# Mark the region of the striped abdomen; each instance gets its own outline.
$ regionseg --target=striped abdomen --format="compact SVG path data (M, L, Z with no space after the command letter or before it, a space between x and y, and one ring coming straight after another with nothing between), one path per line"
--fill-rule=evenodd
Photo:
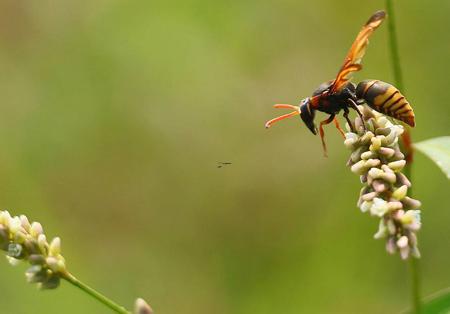
M363 99L372 109L404 122L413 127L415 126L415 118L413 110L411 106L404 96L400 92L399 90L390 84L377 80L366 80L359 83L356 90L356 94L359 99Z

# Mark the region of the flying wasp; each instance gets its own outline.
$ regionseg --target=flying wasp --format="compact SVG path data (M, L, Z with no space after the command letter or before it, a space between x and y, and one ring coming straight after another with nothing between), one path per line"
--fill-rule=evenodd
M386 16L385 11L376 11L369 19L358 34L349 51L335 79L322 84L314 91L313 95L302 100L298 106L283 104L274 105L275 108L282 108L293 109L293 112L277 117L266 122L265 126L268 128L276 122L292 116L299 115L305 124L315 136L317 133L317 128L314 122L316 110L329 114L328 118L320 122L319 130L325 157L327 154L326 144L324 140L324 133L323 126L333 122L340 133L344 136L344 133L340 126L336 116L342 109L344 111L343 115L350 126L353 132L355 132L354 128L348 116L349 112L349 108L354 109L364 122L361 112L356 105L365 103L374 110L404 122L412 127L415 126L415 118L413 110L409 103L396 87L388 83L377 80L364 80L357 85L349 81L353 73L362 69L361 61L364 55L368 43L368 39L384 20Z

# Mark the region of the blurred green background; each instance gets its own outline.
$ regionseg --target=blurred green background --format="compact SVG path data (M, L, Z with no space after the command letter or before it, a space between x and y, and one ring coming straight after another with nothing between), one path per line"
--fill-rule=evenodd
M385 253L384 242L372 239L379 222L355 208L360 186L359 179L344 166L349 155L334 127L326 128L330 158L323 158L320 142L295 118L265 131L263 122L283 112L270 107L276 102L297 104L322 82L333 78L360 27L375 10L384 7L384 1L251 1L158 0L36 1L1 0L0 5L0 152L1 207L41 222L49 236L61 236L69 269L78 277L128 308L139 295L149 301L158 313L287 313L396 313L409 305L408 264ZM417 125L412 135L416 141L449 134L450 92L448 85L450 45L450 1L396 1L399 41L407 95L416 112ZM439 169L423 156L417 154L413 174L415 196L423 202L423 228L420 234L422 289L424 296L450 285L450 238L449 183ZM25 265L12 269L5 260L0 266L0 313L110 313L107 309L64 282L56 291L38 291L24 280ZM375 78L392 82L386 23L374 34L364 61L364 70L356 75L356 80ZM216 168L217 161L233 162L231 166Z

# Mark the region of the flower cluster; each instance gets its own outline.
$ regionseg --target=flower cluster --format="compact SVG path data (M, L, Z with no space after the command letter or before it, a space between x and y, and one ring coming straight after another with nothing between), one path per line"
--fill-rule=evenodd
M61 253L61 243L60 238L56 237L49 243L48 243L41 224L37 222L30 223L27 217L23 215L12 217L8 211L0 211L0 248L7 252L7 257L11 264L15 265L21 260L27 260L31 265L26 272L27 280L31 283L37 283L39 288L46 289L53 289L59 286L61 277L66 271L65 261Z
M401 258L406 260L409 256L420 257L420 253L417 247L417 241L416 232L421 228L420 215L420 202L407 196L408 189L411 187L411 183L401 171L406 164L405 157L399 147L399 137L404 131L403 126L394 124L381 114L365 106L359 106L363 113L364 123L358 116L355 120L356 133L353 133L347 124L348 132L344 143L352 152L348 164L353 172L359 175L364 186L361 190L358 205L362 212L368 212L372 215L380 218L379 231L373 236L377 239L386 238L386 250L392 254L399 250Z

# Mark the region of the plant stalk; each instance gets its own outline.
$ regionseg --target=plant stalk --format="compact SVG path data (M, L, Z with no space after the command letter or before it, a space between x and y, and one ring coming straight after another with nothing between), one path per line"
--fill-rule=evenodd
M62 275L63 279L75 286L95 299L103 304L108 307L115 312L121 314L132 314L123 307L117 304L111 300L94 289L85 284L68 272Z
M393 5L393 0L386 0L386 9L388 16L388 25L389 41L391 60L394 76L395 83L398 89L405 93L403 81L403 77L401 68L397 37L396 31L395 16ZM411 292L412 304L413 313L417 314L421 313L420 292L419 263L418 258L410 257ZM413 156L414 152L409 128L405 128L405 131L402 136L402 140L405 151L406 159L407 163L404 170L405 175L411 180L411 168L413 161Z

